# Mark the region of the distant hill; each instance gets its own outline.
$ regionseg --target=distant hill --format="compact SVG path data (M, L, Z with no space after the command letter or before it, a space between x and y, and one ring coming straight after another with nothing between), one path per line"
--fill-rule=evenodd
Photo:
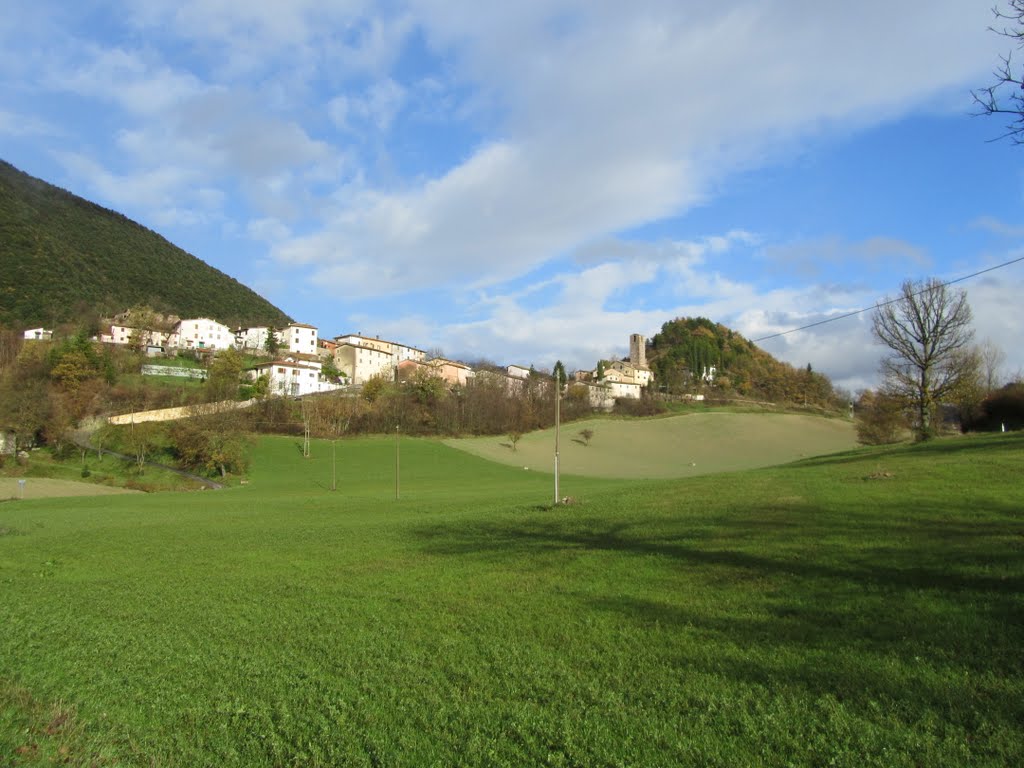
M656 384L670 393L684 393L693 391L705 369L715 368L714 384L716 388L770 401L809 404L824 406L834 402L835 394L828 378L812 370L810 363L804 368L797 368L776 359L736 332L723 325L701 317L693 318L678 318L663 324L661 331L651 338L647 353L649 366L654 370Z
M15 328L79 322L100 314L110 315L132 306L147 305L160 312L173 313L183 317L208 316L230 325L255 324L285 325L291 318L247 287L128 218L26 174L0 160L0 325Z

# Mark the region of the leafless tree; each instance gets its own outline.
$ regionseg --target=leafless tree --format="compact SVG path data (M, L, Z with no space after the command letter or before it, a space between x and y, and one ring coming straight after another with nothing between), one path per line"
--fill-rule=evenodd
M993 392L1001 386L1002 369L1006 359L1004 351L990 339L985 339L978 347L978 352L980 359L982 382L986 394Z
M952 290L934 278L921 282L907 281L902 284L900 297L877 306L873 318L873 333L876 339L891 350L891 354L883 359L881 367L887 390L903 397L912 405L917 417L915 427L918 439L926 439L935 435L934 414L936 405L959 388L965 376L974 375L975 370L965 371L961 352L969 345L973 337L971 325L972 314L963 290Z
M1014 144L1024 144L1024 69L1014 66L1012 51L1000 57L1000 62L993 72L994 84L972 92L978 115L1006 115L1009 119L1005 133L996 138L1009 138ZM992 10L996 20L990 30L1010 40L1016 48L1024 50L1024 0L1007 0L1006 9L996 5Z

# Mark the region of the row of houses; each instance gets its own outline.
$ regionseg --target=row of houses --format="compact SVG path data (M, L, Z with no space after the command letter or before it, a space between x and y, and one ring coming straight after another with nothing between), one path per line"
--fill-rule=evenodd
M282 329L260 326L233 329L211 318L187 318L164 324L165 330L133 326L131 313L123 313L111 323L109 333L100 334L98 341L110 344L139 346L152 356L178 350L216 351L231 348L252 353L275 349L275 356L250 368L247 374L252 381L265 378L271 393L297 396L325 392L347 386L361 386L372 378L381 376L408 379L422 371L442 379L450 386L464 386L478 374L462 362L427 356L424 350L402 343L354 333L321 340L316 326L293 322ZM642 388L652 383L653 375L646 362L645 338L638 333L630 336L630 359L598 363L594 370L577 372L573 386L587 386L589 402L596 408L610 408L617 398L640 398ZM503 376L511 390L535 374L532 368L510 364L503 373L488 370L487 374ZM25 339L49 339L53 333L42 328L25 331ZM330 377L323 372L327 362L333 370ZM276 343L267 345L272 333Z

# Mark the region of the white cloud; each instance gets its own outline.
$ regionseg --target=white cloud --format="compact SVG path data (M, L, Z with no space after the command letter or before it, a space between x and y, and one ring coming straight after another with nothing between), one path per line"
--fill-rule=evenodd
M90 45L85 51L84 61L59 63L48 75L48 85L55 90L69 90L81 96L101 99L118 104L126 112L149 116L160 114L201 92L204 87L196 77L186 72L177 71L160 63L147 61L139 52L115 48L101 48Z
M884 271L888 273L904 268L918 271L931 265L931 260L923 249L913 244L896 238L877 236L857 242L848 242L837 236L766 246L762 253L767 262L782 273L795 274L817 279L828 267L857 264L862 272Z
M827 129L844 131L903 113L947 88L962 85L984 68L991 46L984 30L987 12L950 1L924 15L915 6L878 1L844 6L783 3L772 6L650 3L642 5L524 3L498 9L470 4L421 2L411 4L434 50L453 56L463 77L505 110L505 137L485 143L444 174L396 191L372 188L326 220L319 234L276 251L283 258L318 262L317 280L350 273L354 257L388 264L391 279L375 280L361 288L376 293L443 284L457 277L474 285L499 282L594 240L686 210L706 195L709 185ZM372 102L343 94L326 108L337 123L351 127L354 115L373 121ZM923 253L882 240L862 244L861 256L884 254L922 261Z
M1016 238L1024 237L1024 226L1017 226L1006 223L995 217L991 216L980 216L969 223L972 228L984 230L1001 237Z
M281 78L302 90L322 71L339 80L360 76L383 74L394 63L411 28L411 21L401 12L384 13L367 0L336 0L329 2L314 0L295 0L284 3L273 0L141 0L131 4L129 15L132 23L147 34L168 34L192 41L197 52L211 63L220 78Z
M65 133L63 129L47 121L32 115L21 114L0 109L0 135L5 135L13 137L27 137L43 135L59 136Z
M283 240L290 236L291 233L288 227L277 219L265 218L249 220L246 229L248 236L256 240L272 242Z
M1024 335L1024 313L1019 312L1020 298L1024 293L1024 272L1018 263L999 272L982 276L963 285L966 290L974 318L973 326L976 330L976 342L988 338L1005 352L1004 374L1019 379L1024 377L1024 349L1020 343ZM1008 259L1024 256L1024 249L1018 249L1007 254Z
M142 207L158 210L169 210L173 208L181 190L190 186L195 177L182 168L174 166L157 166L149 170L128 175L117 174L109 171L96 161L83 154L70 153L58 153L58 158L66 169L75 176L89 179L90 186L102 199L122 208Z
M396 116L403 107L407 99L406 89L390 78L386 78L371 85L364 96L356 97L342 94L331 99L327 105L327 112L331 120L338 128L348 131L354 131L368 123L381 132L387 132Z

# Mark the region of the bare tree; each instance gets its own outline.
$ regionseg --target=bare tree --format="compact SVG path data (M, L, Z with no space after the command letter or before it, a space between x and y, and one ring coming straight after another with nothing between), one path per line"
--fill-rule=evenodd
M933 421L936 404L959 388L965 376L974 375L975 370L965 371L963 351L974 337L970 326L972 314L964 291L950 289L941 282L933 278L922 282L907 281L902 284L900 297L877 306L873 318L873 333L876 339L891 350L891 354L882 360L881 368L888 390L903 397L912 405L917 417L915 427L918 439L928 439L936 434Z
M978 115L1005 115L1009 117L1005 133L996 138L1009 138L1014 144L1024 144L1024 69L1015 69L1011 52L1000 58L1000 62L993 72L994 84L972 92ZM997 6L992 9L996 21L990 30L1010 40L1018 49L1024 49L1024 0L1008 0L1006 9Z
M1002 369L1006 359L1004 351L990 339L986 339L977 347L980 358L982 381L987 395L1000 387L1002 383L1001 379Z

